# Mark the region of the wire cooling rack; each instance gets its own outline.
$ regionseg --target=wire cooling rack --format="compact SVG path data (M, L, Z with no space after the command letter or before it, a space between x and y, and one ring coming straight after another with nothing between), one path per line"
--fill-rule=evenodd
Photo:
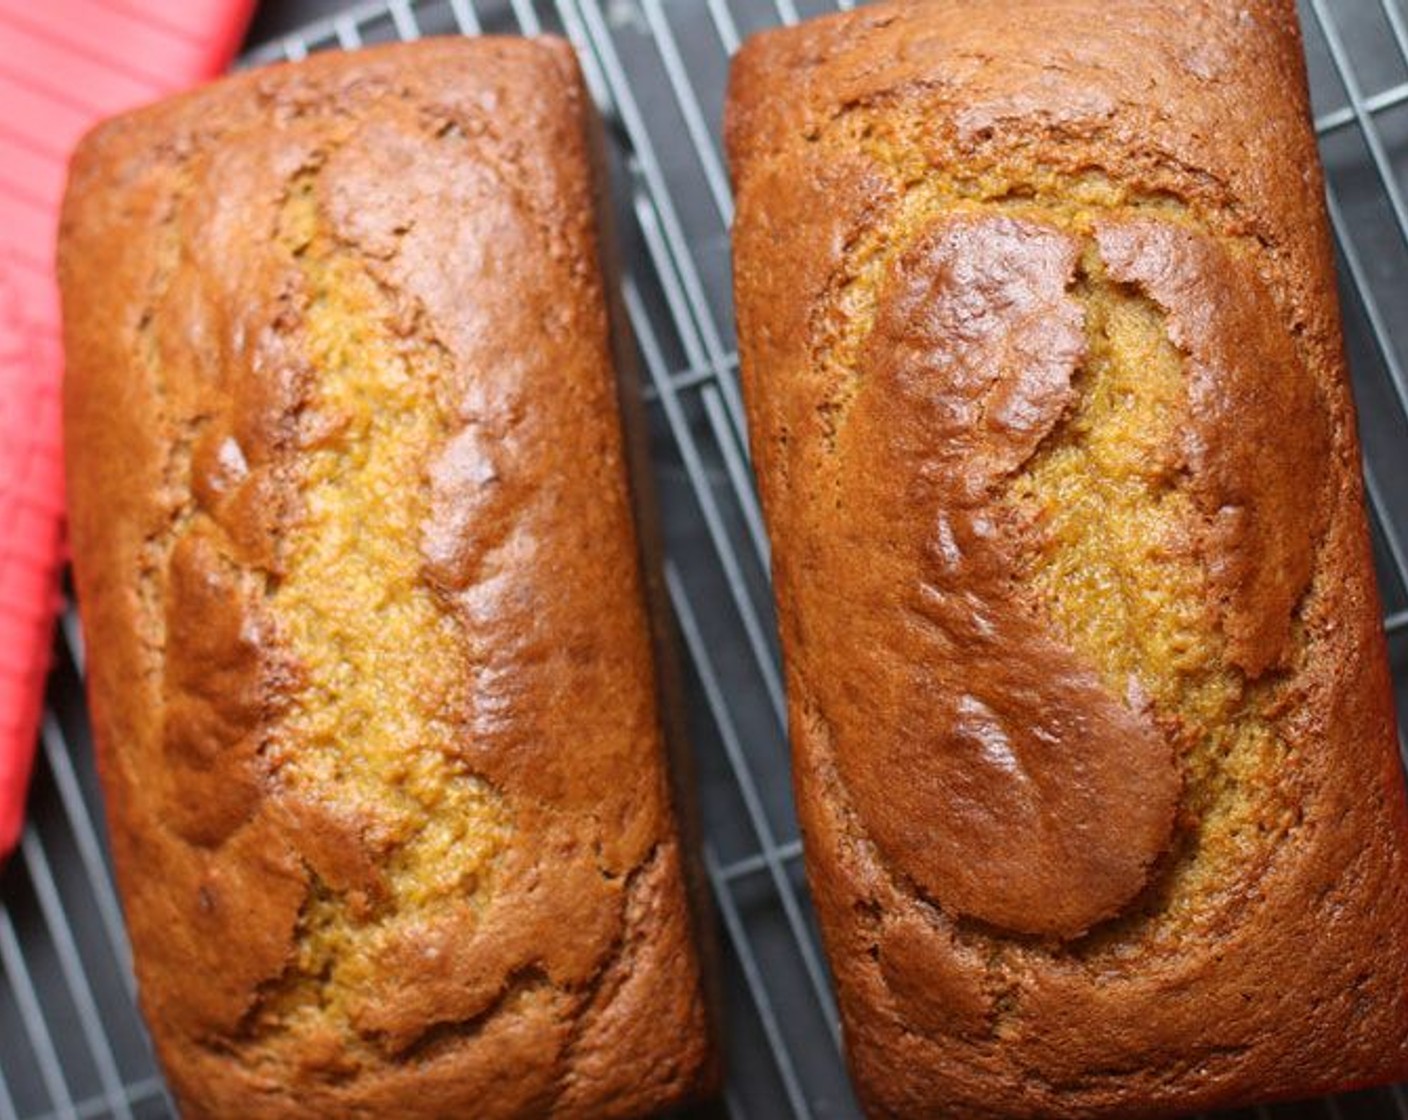
M718 134L728 57L746 33L804 17L827 5L799 0L383 0L256 50L247 63L429 34L558 32L574 41L610 128L614 181L628 271L623 296L640 348L666 536L668 589L688 657L691 718L707 842L706 855L725 945L729 1080L724 1105L732 1117L853 1117L858 1113L841 1064L834 1006L800 867L797 825L790 800L781 683L767 581L767 545L747 466L728 277L728 228L733 210ZM61 621L28 828L0 887L0 1120L173 1115L134 1007L127 944L111 879L81 688L83 653L73 612ZM1401 711L1408 715L1408 169L1408 16L1399 0L1307 0L1302 9L1321 146L1329 176L1380 574ZM1398 1088L1259 1110L1260 1118L1408 1116L1408 1093Z

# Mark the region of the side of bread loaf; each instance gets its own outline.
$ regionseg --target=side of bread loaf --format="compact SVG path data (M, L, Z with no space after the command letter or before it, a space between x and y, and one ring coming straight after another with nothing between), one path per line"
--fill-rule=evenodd
M840 994L850 1060L866 1106L877 1117L1165 1115L1381 1080L1408 1072L1408 825L1323 202L1294 8L1290 1L889 3L754 38L733 70L726 131L737 192L736 289L751 435L770 530L808 869Z
M593 208L587 98L571 49L556 40L438 40L252 72L102 126L78 150L64 211L60 260L69 369L65 401L74 565L91 665L90 691L116 859L146 1015L186 1116L635 1116L707 1091L716 1067L667 770L612 369Z

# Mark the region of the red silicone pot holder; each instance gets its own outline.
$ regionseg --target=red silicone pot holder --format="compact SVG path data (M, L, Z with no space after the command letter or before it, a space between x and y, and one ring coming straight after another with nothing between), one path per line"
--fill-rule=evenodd
M24 797L36 737L61 560L62 489L59 393L62 362L58 297L53 274L54 237L69 153L84 131L99 120L221 72L233 56L253 4L248 0L46 0L0 0L0 103L7 109L0 123L0 859L13 848L20 832Z

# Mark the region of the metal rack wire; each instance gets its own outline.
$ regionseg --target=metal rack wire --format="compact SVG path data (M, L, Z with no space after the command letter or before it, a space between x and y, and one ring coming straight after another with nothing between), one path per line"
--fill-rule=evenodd
M253 52L247 64L427 34L559 32L575 43L610 128L628 270L623 297L641 350L669 559L666 582L689 660L692 732L699 764L709 870L725 935L730 1074L725 1104L732 1117L848 1117L858 1114L840 1063L835 1011L799 864L800 846L789 792L781 685L767 582L767 545L748 471L728 280L728 230L732 208L718 132L727 59L744 35L762 26L795 21L830 5L811 0L378 0ZM83 650L71 612L61 627L29 823L20 851L0 882L0 1120L70 1117L161 1118L172 1114L134 1006L128 951L101 830L100 805L81 693ZM1401 711L1408 716L1408 372L1408 17L1400 0L1304 0L1302 14L1344 289L1348 336L1360 408L1379 569ZM1398 1088L1257 1111L1262 1116L1408 1117L1408 1095Z

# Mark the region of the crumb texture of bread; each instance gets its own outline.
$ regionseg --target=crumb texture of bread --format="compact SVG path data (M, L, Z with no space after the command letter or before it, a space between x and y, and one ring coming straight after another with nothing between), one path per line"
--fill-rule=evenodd
M890 1117L1170 1115L1383 1081L1408 1071L1408 825L1322 196L1293 3L1028 0L982 4L883 3L752 38L733 64L726 133L737 196L735 279L749 428L770 532L807 867L839 991L850 1063L869 1113Z
M249 73L103 125L79 148L64 209L60 258L69 367L65 404L75 577L91 654L90 692L117 866L147 1020L185 1116L625 1117L648 1114L710 1092L717 1072L709 1002L673 797L617 401L595 221L587 96L570 49L562 42L482 39L397 46Z

